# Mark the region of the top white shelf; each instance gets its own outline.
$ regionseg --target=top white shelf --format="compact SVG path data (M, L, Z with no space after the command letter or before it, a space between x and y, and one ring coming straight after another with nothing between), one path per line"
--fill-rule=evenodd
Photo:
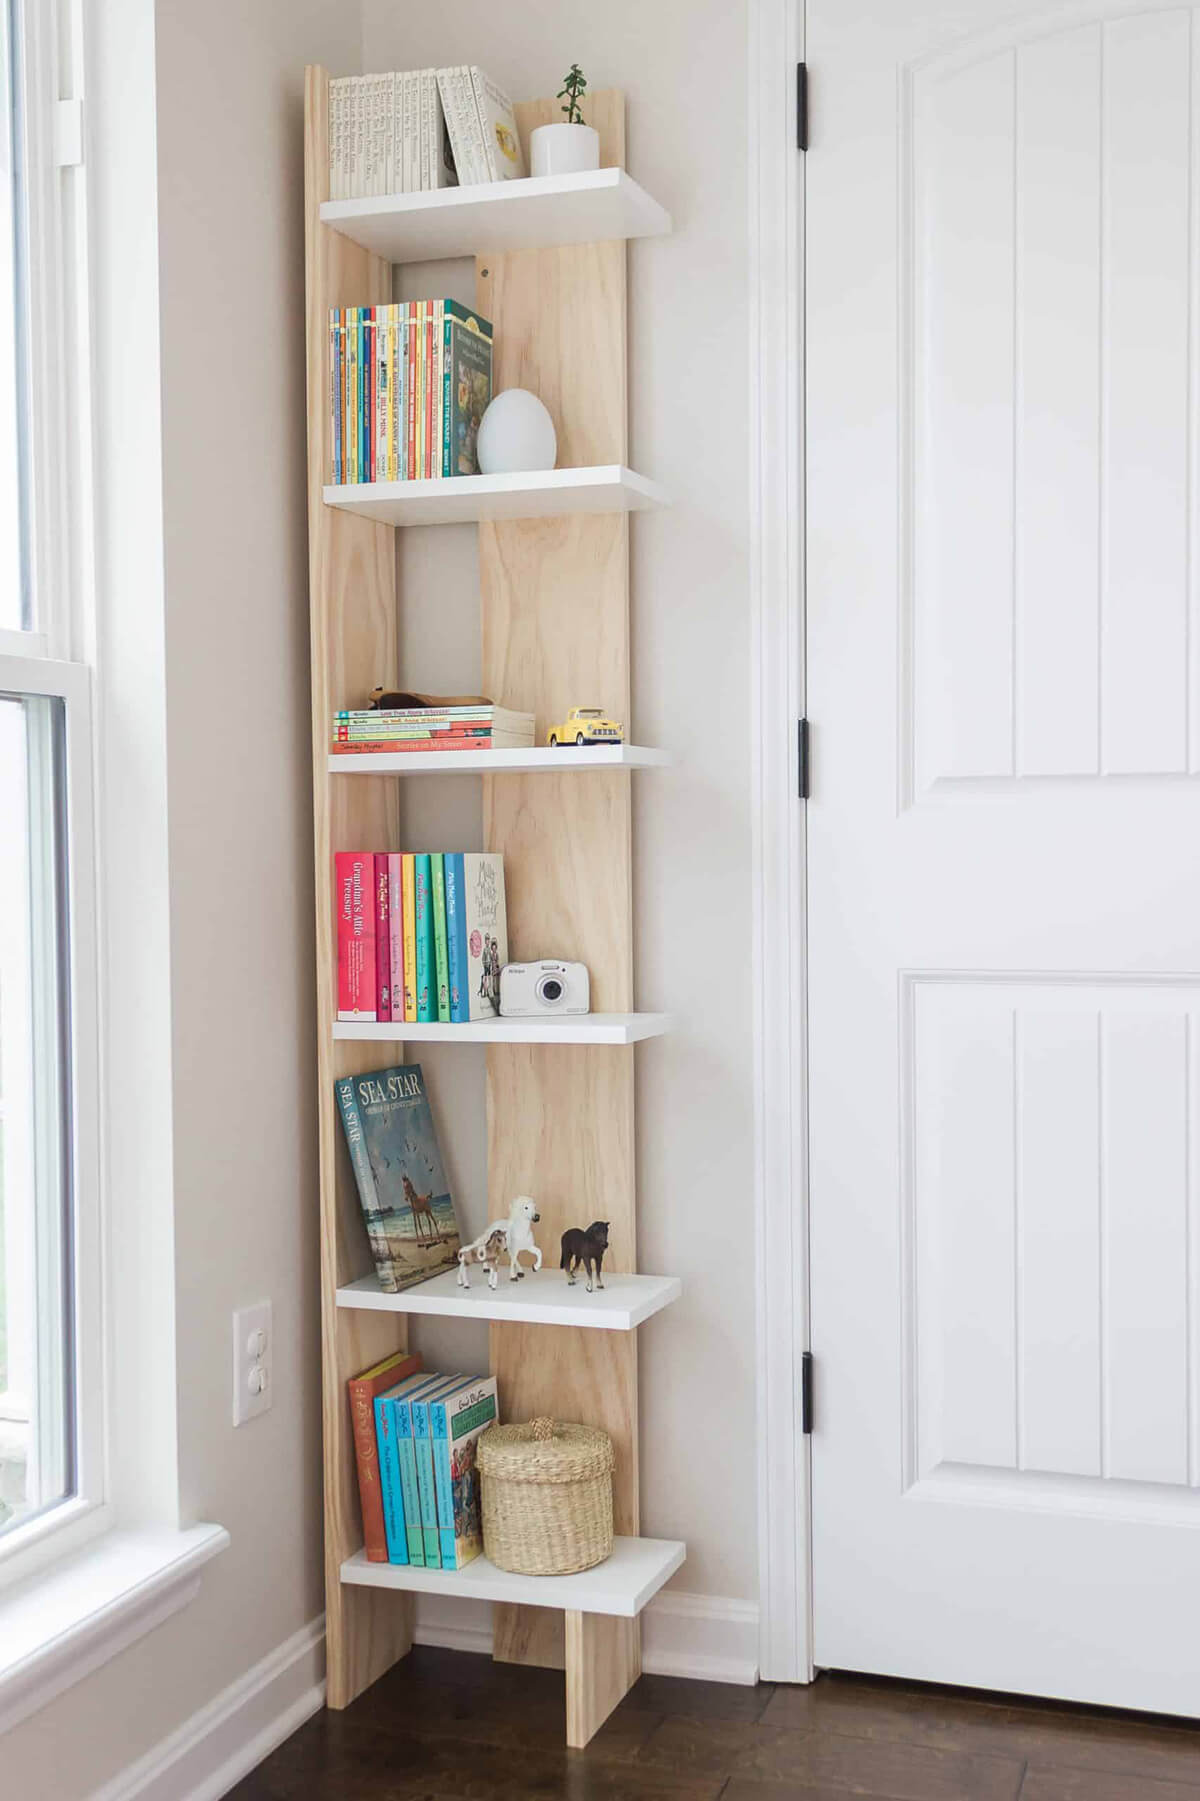
M324 202L319 210L322 222L391 262L410 262L669 234L671 216L622 169L607 168L580 174L534 178L396 195Z

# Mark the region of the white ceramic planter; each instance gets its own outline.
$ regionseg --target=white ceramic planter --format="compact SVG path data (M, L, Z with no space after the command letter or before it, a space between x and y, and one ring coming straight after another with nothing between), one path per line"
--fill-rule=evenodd
M571 123L555 123L534 128L530 136L531 172L534 177L582 173L599 168L599 135L595 129L587 125Z

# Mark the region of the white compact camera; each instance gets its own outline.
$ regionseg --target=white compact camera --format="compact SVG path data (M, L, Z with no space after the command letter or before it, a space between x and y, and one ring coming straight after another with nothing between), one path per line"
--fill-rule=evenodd
M537 962L507 965L502 969L500 979L500 1015L506 1017L534 1016L545 1013L578 1015L589 1013L589 978L587 969L583 964L541 959Z

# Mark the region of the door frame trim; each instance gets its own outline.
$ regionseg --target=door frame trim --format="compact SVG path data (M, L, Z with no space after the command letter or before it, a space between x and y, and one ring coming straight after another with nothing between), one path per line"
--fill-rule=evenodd
M751 638L752 991L754 998L754 1199L756 1234L756 1435L760 1674L764 1680L803 1682L812 1680L810 1454L801 1426L801 1355L808 1346L807 1036L804 909L804 808L798 797L797 720L804 714L803 471L803 157L796 145L796 63L803 58L804 0L750 0L748 53L749 519Z

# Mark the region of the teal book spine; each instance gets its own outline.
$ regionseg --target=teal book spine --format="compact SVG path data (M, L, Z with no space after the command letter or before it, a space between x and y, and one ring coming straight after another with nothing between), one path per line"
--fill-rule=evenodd
M414 1567L425 1567L425 1558L412 1422L412 1406L410 1400L399 1400L395 1408L396 1433L408 1555L408 1560Z
M460 1391L454 1390L432 1403L430 1409L430 1428L433 1453L437 1518L441 1567L449 1569L457 1568L451 1463L447 1404Z
M377 1396L374 1404L379 1474L389 1564L408 1564L409 1558L400 1480L400 1473L393 1419L394 1403L383 1396Z
M417 1005L417 1023L429 1023L437 1020L436 993L436 962L431 885L431 858L429 853L416 853L414 859L415 893Z
M464 860L462 853L447 853L444 857L444 874L449 1001L449 1016L452 1023L463 1023L469 1020L469 1002L466 992L467 970L467 949L465 919Z
M430 1436L430 1404L428 1399L418 1399L412 1403L413 1425L413 1440L416 1459L425 1567L439 1568L441 1563L432 1444Z
M431 857L431 873L432 905L435 951L436 995L436 1018L441 1023L450 1023L450 1012L446 915L446 902L443 853L433 853Z

